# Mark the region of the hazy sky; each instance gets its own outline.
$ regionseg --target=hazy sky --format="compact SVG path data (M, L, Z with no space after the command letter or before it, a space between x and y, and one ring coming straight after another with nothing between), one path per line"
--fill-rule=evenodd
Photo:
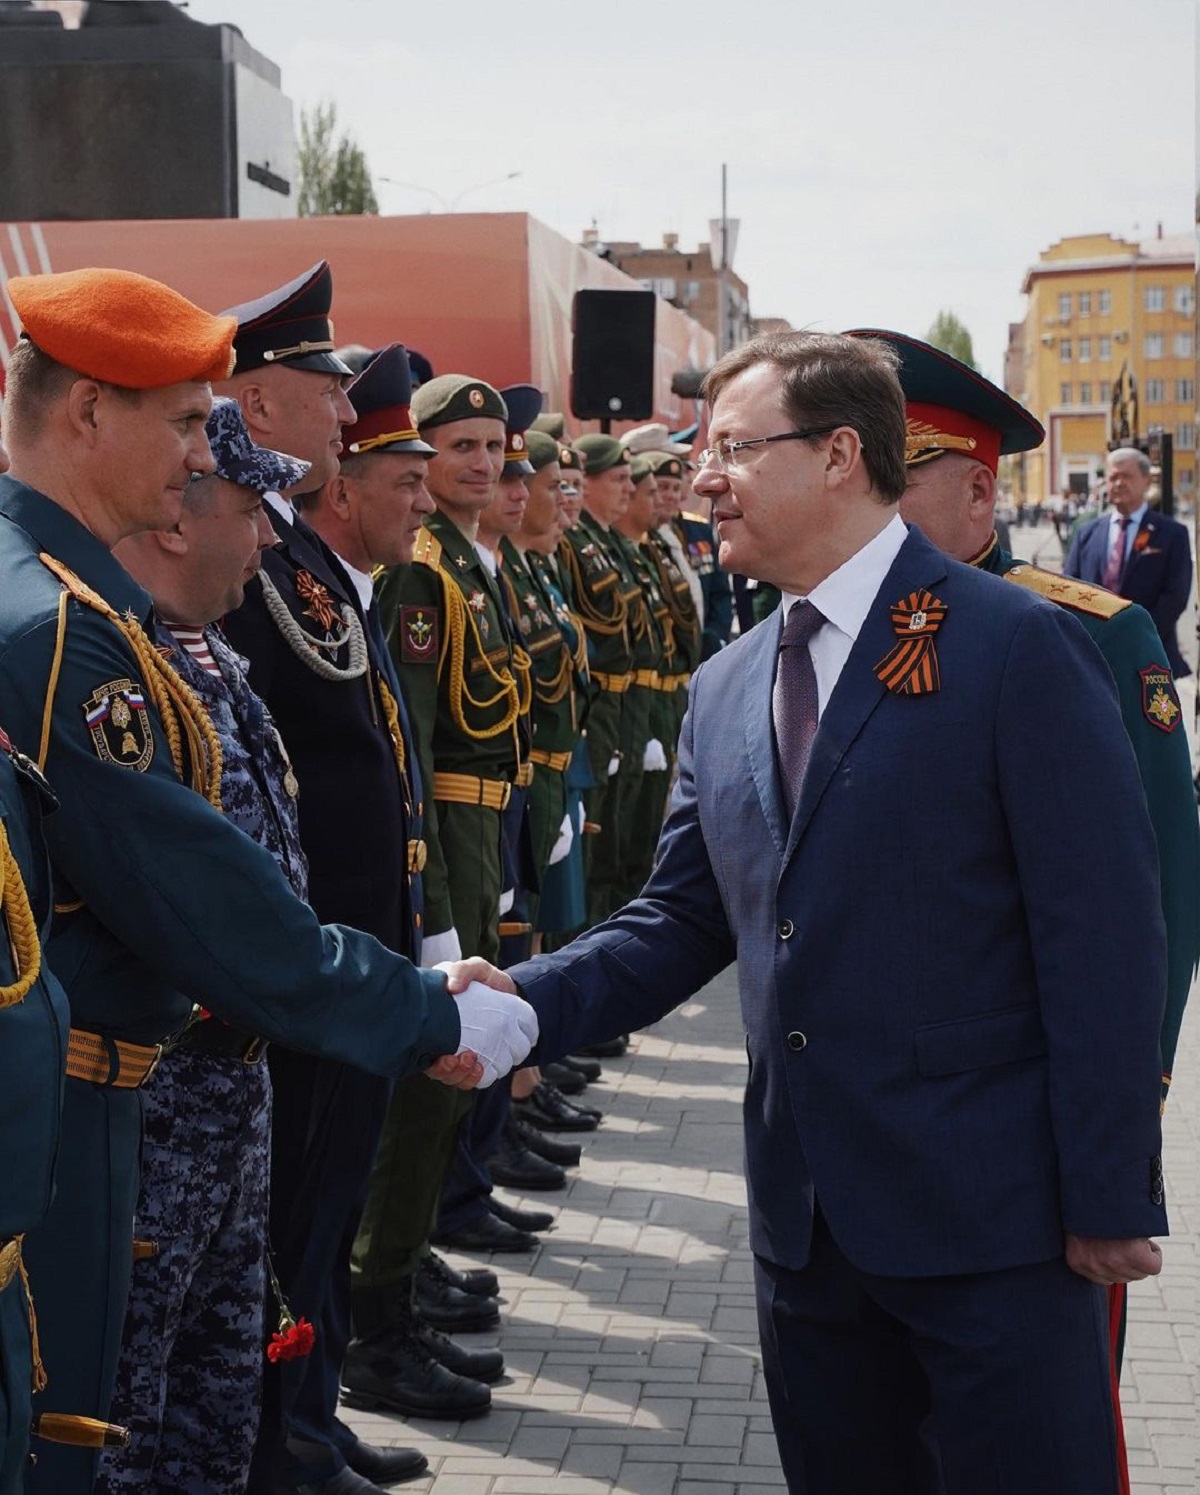
M749 284L752 312L825 328L880 324L923 336L938 309L951 308L968 324L984 371L1000 377L1008 322L1022 316L1021 280L1041 249L1066 234L1101 231L1134 237L1190 230L1194 216L1194 13L1192 0L908 0L723 0L611 0L591 5L568 0L415 5L379 0L191 0L190 14L202 21L231 21L283 70L283 87L298 109L329 98L368 155L372 172L430 190L377 184L382 212L415 213L456 199L474 211L528 211L575 240L594 218L603 238L658 243L663 230L678 232L685 249L708 239L708 220L720 213L720 163L729 163L729 216L742 219L735 266Z

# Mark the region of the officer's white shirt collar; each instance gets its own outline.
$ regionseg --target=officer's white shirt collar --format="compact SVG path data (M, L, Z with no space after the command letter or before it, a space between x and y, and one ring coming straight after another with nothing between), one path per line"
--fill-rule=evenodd
M495 553L478 541L474 541L474 547L488 573L492 578L496 578L498 574L498 561Z
M334 552L350 579L358 596L364 614L369 610L374 598L374 584L371 576L359 570L348 562L342 554Z
M785 623L792 606L798 601L809 600L827 620L810 639L809 646L818 686L818 716L823 713L855 641L892 565L908 534L907 528L897 512L885 527L864 546L821 582L804 598L784 591L781 604Z
M1149 507L1148 503L1143 503L1129 516L1130 522L1125 531L1127 539L1136 533ZM1122 516L1115 508L1110 511L1109 523L1110 531L1110 545L1118 532Z
M263 495L264 501L282 518L290 525L295 525L296 512L292 504L277 493L268 491Z

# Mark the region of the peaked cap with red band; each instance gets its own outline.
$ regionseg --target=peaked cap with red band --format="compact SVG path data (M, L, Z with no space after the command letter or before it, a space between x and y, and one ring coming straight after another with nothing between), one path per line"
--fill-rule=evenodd
M526 435L542 410L542 394L538 388L529 384L518 384L501 389L500 393L507 408L505 461L504 476L531 475L535 470L529 459Z
M8 294L23 326L23 335L52 360L89 378L129 389L163 388L186 382L209 382L226 378L231 370L235 318L210 314L162 283L130 271L90 268L61 273L18 277L8 280Z
M427 456L436 454L436 448L420 438L410 408L412 393L411 372L406 348L395 342L376 354L346 391L357 415L356 423L344 429L342 439L348 455L361 455L371 453L407 453Z
M892 347L901 360L898 374L906 400L906 464L913 467L953 451L971 457L997 472L999 456L1034 449L1045 439L1042 424L1010 396L974 370L932 345L890 330L855 329L846 335L876 339Z

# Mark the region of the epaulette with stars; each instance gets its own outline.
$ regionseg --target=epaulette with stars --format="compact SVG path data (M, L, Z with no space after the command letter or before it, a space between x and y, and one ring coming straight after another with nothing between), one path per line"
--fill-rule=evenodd
M1054 573L1026 564L1020 564L1005 573L1004 579L1034 591L1054 603L1092 616L1108 619L1130 606L1130 602L1100 587Z
M443 550L441 543L430 530L423 528L418 532L413 551L413 564L421 564L435 571L439 569Z

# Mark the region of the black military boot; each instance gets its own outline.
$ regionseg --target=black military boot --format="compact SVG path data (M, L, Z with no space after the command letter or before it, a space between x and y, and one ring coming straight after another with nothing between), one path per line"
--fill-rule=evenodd
M417 1271L416 1289L418 1305L422 1291L422 1279L434 1278L472 1296L483 1297L496 1297L499 1293L499 1280L494 1272L485 1268L456 1269L430 1249L422 1259Z
M573 1096L583 1093L588 1082L582 1074L562 1063L552 1062L539 1067L543 1080L554 1085L566 1096Z
M578 1166L581 1159L581 1146L577 1143L565 1141L549 1135L522 1118L511 1115L508 1124L523 1145L540 1157L564 1167Z
M596 1059L583 1056L567 1055L560 1061L562 1065L581 1074L587 1083L594 1083L601 1080L603 1075L602 1067Z
M563 1168L532 1151L520 1138L511 1124L506 1124L498 1148L488 1160L488 1170L493 1182L523 1192L557 1191L565 1187L566 1177Z
M553 1086L543 1082L537 1085L527 1099L513 1102L513 1112L543 1130L560 1131L589 1131L597 1129L603 1114L592 1108L575 1106Z
M418 1312L416 1319L418 1338L431 1355L442 1365L453 1373L481 1383L492 1384L503 1376L505 1369L504 1361L499 1349L473 1349L462 1346L424 1320Z
M496 1327L500 1320L498 1299L491 1296L483 1296L461 1290L451 1280L449 1267L443 1275L435 1269L424 1268L424 1262L414 1277L414 1305L420 1316L438 1328L454 1332L480 1332Z
M413 1308L410 1278L408 1293L396 1293L389 1298L388 1325L365 1339L353 1339L347 1350L341 1378L343 1400L352 1407L395 1412L401 1415L443 1420L463 1420L484 1415L491 1407L491 1392L485 1384L451 1371L432 1354L421 1339L418 1319Z

